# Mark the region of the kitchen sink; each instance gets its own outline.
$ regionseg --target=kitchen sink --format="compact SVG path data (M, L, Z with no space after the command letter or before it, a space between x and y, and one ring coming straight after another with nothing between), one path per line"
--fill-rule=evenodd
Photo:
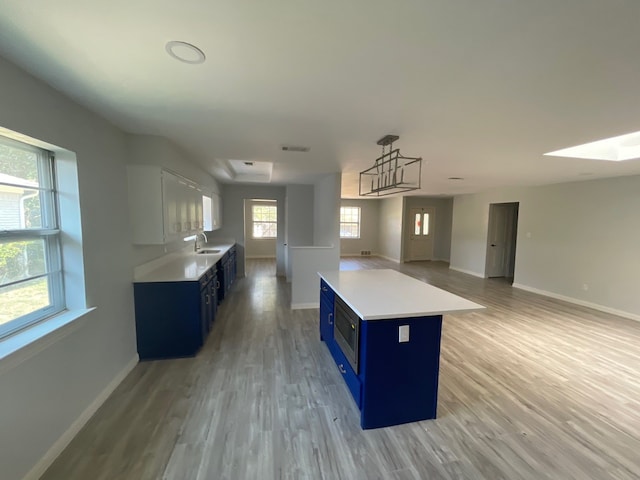
M197 254L216 254L220 253L220 250L218 249L209 249L205 248L197 251Z

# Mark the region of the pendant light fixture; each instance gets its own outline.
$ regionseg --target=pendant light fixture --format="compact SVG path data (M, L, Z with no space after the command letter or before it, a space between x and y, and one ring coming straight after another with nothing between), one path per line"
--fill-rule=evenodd
M386 135L376 143L382 146L382 155L376 159L373 166L361 172L359 180L359 196L383 196L421 189L421 171L422 157L404 157L398 149L393 149L393 142L400 138L396 135ZM387 146L389 147L388 152L384 153Z

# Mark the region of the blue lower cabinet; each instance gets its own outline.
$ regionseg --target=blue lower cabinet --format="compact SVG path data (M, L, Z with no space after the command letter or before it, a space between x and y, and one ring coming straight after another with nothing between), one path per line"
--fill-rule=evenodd
M344 380L351 393L354 400L358 408L361 408L362 392L362 384L358 374L357 376L338 345L332 340L333 346L330 350L338 368L343 377Z
M359 321L358 375L354 370L335 339L339 332L332 329L329 341L325 315L329 310L326 300L326 292L321 291L320 326L321 334L356 403L361 415L361 428L366 429L377 428L436 418L437 404L442 315L435 316L379 320ZM399 342L399 326L407 326L409 330L409 342Z
M202 296L199 282L150 282L134 284L136 327L138 353L141 360L170 358L191 356L195 355L204 342L207 330L206 319L201 310Z
M366 321L361 322L360 341L360 373L363 380L363 390L361 410L361 425L363 429L383 427L393 425L436 418L439 371L440 344L442 316L433 316L403 319ZM410 342L399 343L399 326L409 326Z

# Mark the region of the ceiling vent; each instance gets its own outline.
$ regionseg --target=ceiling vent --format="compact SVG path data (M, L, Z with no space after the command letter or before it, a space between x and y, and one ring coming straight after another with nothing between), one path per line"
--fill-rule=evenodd
M292 145L284 145L280 147L282 151L297 152L309 152L311 147Z

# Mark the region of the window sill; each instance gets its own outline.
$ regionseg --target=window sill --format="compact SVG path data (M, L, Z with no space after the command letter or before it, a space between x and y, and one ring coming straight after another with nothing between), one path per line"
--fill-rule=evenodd
M39 353L68 335L80 327L85 322L79 321L85 318L96 307L87 309L66 310L4 339L0 340L0 375Z

